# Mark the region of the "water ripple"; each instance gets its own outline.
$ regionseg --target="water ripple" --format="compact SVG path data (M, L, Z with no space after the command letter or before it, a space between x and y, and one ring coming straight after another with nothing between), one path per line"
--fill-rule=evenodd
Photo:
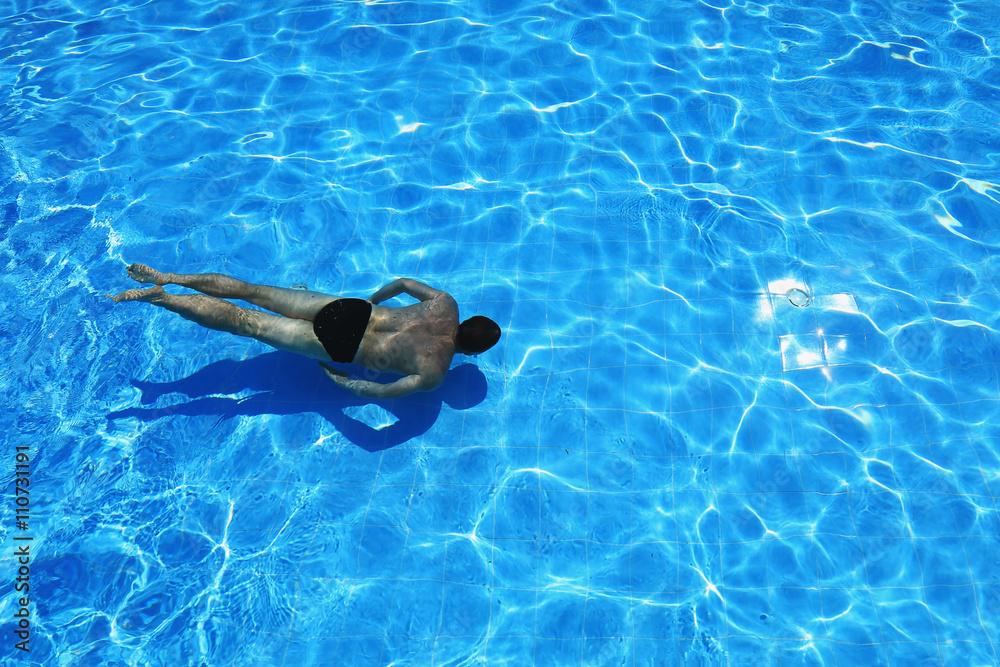
M997 662L999 598L990 554L1000 529L995 498L1000 299L996 287L1000 72L995 62L997 10L982 3L853 1L653 7L640 2L310 3L276 9L231 3L50 4L0 17L1 251L7 266L0 294L19 311L0 330L16 366L0 382L11 406L7 428L38 447L36 488L46 489L42 570L72 585L47 602L47 629L36 634L42 664L70 654L89 661L322 664L345 661L516 664L732 663L746 659L834 664ZM453 292L464 310L492 314L505 328L504 350L478 360L491 385L486 401L467 410L443 409L405 444L371 453L345 435L411 427L395 411L350 410L335 424L306 408L235 414L217 406L240 402L285 404L288 393L206 384L189 404L159 395L147 418L107 419L142 402L144 382L194 384L213 362L258 356L263 349L184 325L165 313L112 308L98 296L123 284L122 266L134 261L356 295L399 275L411 275Z

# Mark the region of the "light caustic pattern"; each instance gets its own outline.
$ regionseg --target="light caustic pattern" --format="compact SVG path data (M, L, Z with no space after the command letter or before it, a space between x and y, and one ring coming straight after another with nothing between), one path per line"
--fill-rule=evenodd
M998 358L998 11L992 3L837 1L823 3L490 2L227 3L7 3L0 11L0 152L5 356L5 431L31 444L41 589L35 604L34 664L232 665L997 664L1000 587L997 580ZM505 330L500 347L452 370L440 391L373 405L336 391L314 365L241 338L206 331L142 303L114 306L100 295L129 286L123 268L135 260L178 272L221 271L254 281L364 297L396 276L410 276L454 293L464 314L491 315Z

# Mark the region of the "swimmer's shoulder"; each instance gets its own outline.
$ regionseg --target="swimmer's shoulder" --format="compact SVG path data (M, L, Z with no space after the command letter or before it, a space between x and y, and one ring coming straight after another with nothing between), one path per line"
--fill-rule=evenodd
M458 310L458 306L457 302L449 293L438 290L436 294L429 300L431 307L436 310L445 311L453 313L457 316Z

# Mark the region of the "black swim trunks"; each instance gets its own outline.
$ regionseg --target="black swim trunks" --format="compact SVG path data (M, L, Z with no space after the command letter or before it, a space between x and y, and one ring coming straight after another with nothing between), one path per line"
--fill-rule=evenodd
M372 304L365 300L354 298L347 298L334 301L326 305L316 316L313 322L313 331L333 361L348 363L352 362L358 350L370 319L372 308Z

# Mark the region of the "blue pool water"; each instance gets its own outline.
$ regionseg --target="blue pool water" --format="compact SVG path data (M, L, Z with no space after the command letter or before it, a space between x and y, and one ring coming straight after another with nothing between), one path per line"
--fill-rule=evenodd
M312 3L78 2L0 3L0 183L4 369L2 601L4 665L996 665L1000 654L1000 384L999 9L990 2L720 2L350 2ZM393 401L361 401L333 386L313 363L245 339L205 330L148 304L113 304L102 295L130 288L124 267L137 260L177 272L219 271L257 282L363 297L400 275L452 292L464 315L488 314L505 330L500 346L477 359L459 358L440 390ZM30 654L15 649L17 548L30 536ZM26 529L15 523L16 446L30 448L31 507Z

